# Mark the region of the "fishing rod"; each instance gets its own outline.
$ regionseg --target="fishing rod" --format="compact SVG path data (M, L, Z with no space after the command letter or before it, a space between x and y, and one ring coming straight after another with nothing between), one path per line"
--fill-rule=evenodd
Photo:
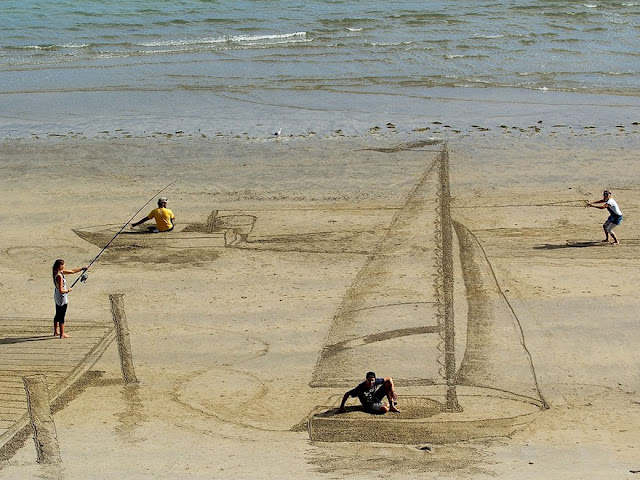
M90 263L80 277L75 280L71 286L72 289L76 284L79 280L84 283L88 279L88 275L87 271L98 259L109 246L136 216L157 196L163 192L179 180L178 178L170 183L162 189L156 193L143 205L133 215L107 243Z

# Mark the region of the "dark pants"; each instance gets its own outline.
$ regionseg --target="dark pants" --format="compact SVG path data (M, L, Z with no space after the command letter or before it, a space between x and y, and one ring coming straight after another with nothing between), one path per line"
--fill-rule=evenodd
M67 310L68 304L67 304L60 306L56 304L56 313L54 319L54 324L59 323L64 325L66 312Z

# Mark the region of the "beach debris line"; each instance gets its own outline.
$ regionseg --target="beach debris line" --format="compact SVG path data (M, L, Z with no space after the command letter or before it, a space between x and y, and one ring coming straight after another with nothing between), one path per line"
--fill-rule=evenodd
M86 282L88 278L88 270L98 259L111 244L122 232L137 215L157 196L166 190L171 186L176 183L180 178L174 180L159 191L154 194L145 204L140 207L107 243L90 263L85 271L79 278L75 280L71 286L72 289L78 281Z

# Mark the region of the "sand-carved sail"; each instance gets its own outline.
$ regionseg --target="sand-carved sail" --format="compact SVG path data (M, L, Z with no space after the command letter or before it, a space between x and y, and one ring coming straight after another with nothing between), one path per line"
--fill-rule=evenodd
M313 387L342 387L356 385L369 369L394 378L396 386L417 388L421 394L406 397L407 404L401 415L365 418L379 429L394 421L386 441L399 443L421 441L447 442L480 436L507 435L514 428L530 421L530 416L546 406L538 387L532 360L526 348L523 333L516 315L502 291L481 246L470 231L451 219L448 153L445 146L410 193L390 225L387 234L369 257L345 296L335 317L311 381ZM354 419L325 409L311 416L309 424L311 438L315 440L353 441L366 440L366 428L359 427L364 418Z
M460 367L456 377L456 384L491 388L517 393L545 403L538 386L532 359L525 344L524 334L516 314L509 303L499 285L493 270L480 244L473 234L460 223L454 222L461 253L460 257L468 307L467 326L467 339Z
M394 216L386 234L370 256L347 292L335 317L312 379L312 386L348 386L362 378L366 371L373 370L392 376L405 384L428 385L441 381L443 347L440 334L441 306L435 295L440 265L437 237L438 210L437 206L438 164L437 159L430 166L406 200L404 207ZM409 349L417 355L408 362L403 356Z

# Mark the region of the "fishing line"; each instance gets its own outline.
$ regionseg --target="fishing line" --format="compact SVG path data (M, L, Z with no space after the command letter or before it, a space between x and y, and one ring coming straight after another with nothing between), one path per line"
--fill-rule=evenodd
M179 180L178 178L170 183L162 189L156 193L141 207L135 212L132 216L108 242L90 263L87 267L83 274L74 281L71 287L75 286L78 281L84 282L88 279L88 275L87 271L97 260L102 254L116 238L139 213L157 196L163 192Z

